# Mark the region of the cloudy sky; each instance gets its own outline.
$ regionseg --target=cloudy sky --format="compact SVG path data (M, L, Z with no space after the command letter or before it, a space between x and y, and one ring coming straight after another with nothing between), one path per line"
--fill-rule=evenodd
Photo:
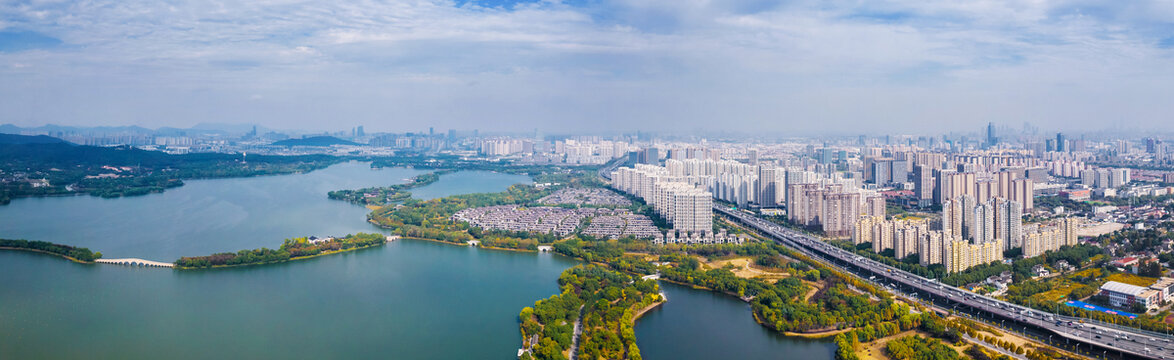
M188 126L203 122L256 123L277 128L339 130L362 124L370 130L403 131L437 128L563 131L674 130L824 133L923 133L977 129L991 121L1020 128L1025 121L1046 129L1087 130L1125 128L1174 130L1174 1L1096 1L984 0L966 1L558 0L540 1L423 0L357 2L277 0L168 2L131 0L0 1L0 123L20 124Z

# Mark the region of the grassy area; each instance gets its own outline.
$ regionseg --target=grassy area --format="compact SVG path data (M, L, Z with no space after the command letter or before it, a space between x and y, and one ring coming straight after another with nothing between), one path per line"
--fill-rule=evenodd
M1085 287L1085 285L1069 281L1065 281L1048 291L1035 295L1032 297L1042 301L1057 302L1063 300L1068 300L1064 298L1072 291L1076 289Z
M1107 276L1105 279L1109 281L1114 281L1139 286L1146 287L1155 283L1157 280L1156 278L1140 276L1128 273L1118 273Z
M1103 275L1102 269L1098 268L1089 268L1070 274L1069 277L1080 277L1095 278L1099 278Z

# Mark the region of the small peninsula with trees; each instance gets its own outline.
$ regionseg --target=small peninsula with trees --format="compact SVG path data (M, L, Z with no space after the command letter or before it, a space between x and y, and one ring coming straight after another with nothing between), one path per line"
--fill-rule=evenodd
M579 265L566 270L559 278L560 294L536 302L534 307L525 307L519 315L520 326L525 348L521 359L568 359L574 345L578 346L577 353L584 359L642 359L635 341L634 322L641 314L664 301L655 280L636 279L626 274L612 270L602 265ZM576 343L575 336L581 336Z
M62 257L72 261L83 263L92 263L103 256L100 252L92 252L89 248L76 247L42 241L0 239L0 249L7 250L27 251L48 254Z
M342 190L332 191L327 194L330 199L346 201L352 203L367 206L373 206L378 207L390 204L401 203L409 199L412 195L407 190L432 184L439 180L440 176L446 174L454 172L456 170L439 170L434 172L418 175L414 177L405 183L381 187L373 187L354 190Z
M277 250L265 248L249 250L241 250L235 253L219 253L205 256L183 257L174 262L175 268L179 270L268 264L284 262L349 251L385 244L388 238L381 234L365 233L359 233L338 238L302 238L286 239Z

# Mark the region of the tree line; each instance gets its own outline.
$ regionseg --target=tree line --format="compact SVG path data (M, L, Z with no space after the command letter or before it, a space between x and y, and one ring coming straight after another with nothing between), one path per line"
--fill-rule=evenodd
M567 270L559 276L560 294L536 302L534 307L526 307L519 314L520 328L525 344L529 351L522 354L521 359L566 359L564 353L571 347L574 323L579 321L583 330L577 351L580 358L593 359L642 359L636 343L633 327L636 312L659 301L663 301L659 294L659 288L655 280L641 280L603 265L577 265Z
M283 262L300 258L315 256L323 253L343 251L384 244L387 240L382 234L360 233L324 241L312 242L307 238L286 239L277 250L265 248L246 250L241 250L235 253L219 253L203 256L183 257L173 262L178 269L207 268L221 266L231 266L250 265Z
M43 252L74 259L81 262L91 262L102 257L101 252L92 252L89 248L76 247L42 241L0 239L0 248L8 248L22 250L30 250Z

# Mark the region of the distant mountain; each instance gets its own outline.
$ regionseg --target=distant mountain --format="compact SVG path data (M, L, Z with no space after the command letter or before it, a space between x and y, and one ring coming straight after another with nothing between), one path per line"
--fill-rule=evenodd
M50 124L36 127L24 128L9 124L0 125L0 133L18 134L23 132L44 133L55 133L59 132L68 133L109 134L115 133L126 134L124 133L145 134L150 134L154 132L153 130L138 126L109 126L83 127L65 126Z
M43 144L66 143L64 140L57 138L44 135L31 136L12 134L4 133L0 133L0 144Z
M101 126L89 127L65 126L50 124L34 127L21 127L11 124L0 124L0 133L18 134L31 133L54 134L58 133L71 134L101 135L108 134L134 134L164 136L188 136L210 134L237 136L249 133L253 130L254 124L235 124L201 123L189 128L162 127L151 129L138 126ZM257 134L264 134L275 130L267 127L257 126Z
M297 139L288 139L275 142L271 145L284 146L315 146L324 147L334 145L360 145L360 144L330 136L316 136Z

